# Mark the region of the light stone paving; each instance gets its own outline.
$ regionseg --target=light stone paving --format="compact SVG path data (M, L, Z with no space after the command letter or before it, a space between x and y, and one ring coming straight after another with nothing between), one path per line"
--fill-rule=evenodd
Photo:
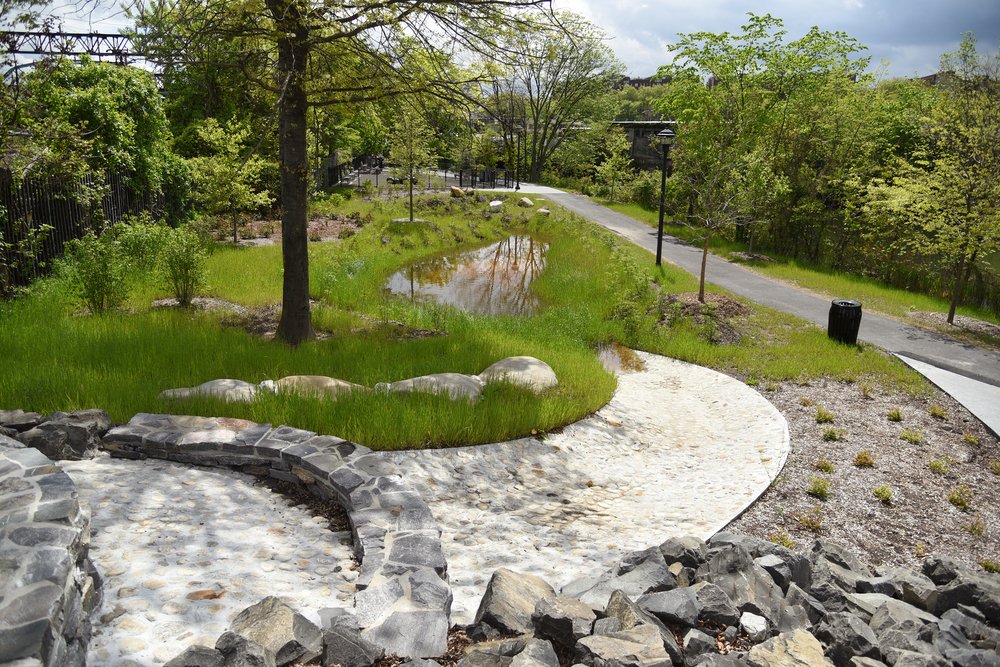
M639 351L647 370L619 375L619 387L611 402L592 416L544 437L474 447L385 453L421 493L443 530L443 543L454 595L452 623L470 623L492 572L500 566L541 576L558 588L577 577L597 575L612 566L624 553L660 543L668 537L692 534L707 538L729 522L766 489L783 465L790 446L786 421L774 406L744 383L709 369Z
M131 667L162 664L194 643L212 645L238 612L268 595L276 595L316 623L319 608L352 606L355 575L350 532L330 532L326 520L267 488L253 485L253 478L226 470L202 468L158 460L132 461L104 457L88 461L66 461L59 463L77 485L81 500L91 508L92 524L91 557L104 579L104 604L94 617L95 630L88 665Z

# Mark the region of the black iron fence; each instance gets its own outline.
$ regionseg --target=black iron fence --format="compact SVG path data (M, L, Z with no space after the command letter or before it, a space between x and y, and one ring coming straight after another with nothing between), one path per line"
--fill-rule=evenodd
M54 258L61 256L68 241L84 236L89 231L98 231L106 225L118 222L126 215L135 215L148 210L158 217L162 214L164 199L162 193L135 188L125 173L109 173L102 176L89 176L69 181L53 178L18 178L8 170L0 169L0 297L14 288L28 284L48 271Z

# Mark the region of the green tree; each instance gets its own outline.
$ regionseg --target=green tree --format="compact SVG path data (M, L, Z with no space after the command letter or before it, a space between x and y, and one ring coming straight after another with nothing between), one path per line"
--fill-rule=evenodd
M239 39L241 51L233 60L250 82L275 94L281 181L283 278L282 308L277 337L294 346L313 337L309 300L307 205L310 183L308 144L308 107L360 103L417 90L443 89L454 83L443 73L406 68L415 41L428 52L452 53L454 47L482 51L494 48L498 25L526 26L536 20L519 10L545 7L543 0L389 0L361 3L314 3L298 0L138 0L138 23L151 59L176 58L179 52L192 49L208 54L207 44L222 39Z
M870 190L870 210L889 224L898 223L895 244L930 261L937 261L951 276L951 296L947 322L952 323L966 281L974 265L1000 249L1000 52L992 56L979 55L972 34L967 34L958 51L942 58L941 100L928 120L929 150L915 153L914 160L900 160L898 173L892 177L874 182Z
M390 159L398 165L397 172L407 185L409 197L409 221L414 222L413 190L419 171L432 163L434 157L431 148L433 135L421 113L406 107L400 114L395 124L390 146Z
M620 188L634 177L634 171L632 167L631 148L627 135L621 130L607 132L604 143L604 158L595 170L596 181L608 188L610 201L615 201L616 191L621 192Z

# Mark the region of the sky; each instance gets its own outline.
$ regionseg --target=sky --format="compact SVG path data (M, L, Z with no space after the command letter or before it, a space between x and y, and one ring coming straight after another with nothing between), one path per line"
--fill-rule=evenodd
M882 61L887 61L885 76L900 77L923 76L937 71L941 54L956 50L964 31L973 31L981 53L996 53L1000 42L1000 0L777 0L749 2L725 0L552 0L552 8L579 13L604 30L610 39L609 43L632 77L653 76L659 66L670 62L666 44L676 41L677 33L740 31L749 11L759 15L768 13L783 20L790 40L803 36L813 25L827 31L843 31L869 48L873 72L878 70Z

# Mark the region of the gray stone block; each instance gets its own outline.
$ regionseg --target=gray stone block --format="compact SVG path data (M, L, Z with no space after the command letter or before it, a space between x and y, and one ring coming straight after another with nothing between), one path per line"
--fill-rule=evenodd
M436 535L419 533L397 533L391 543L387 560L393 563L411 566L431 568L440 575L444 575L447 570L447 565L440 540Z
M641 596L636 602L639 607L665 623L676 624L689 628L694 627L698 621L699 610L696 592L690 588L681 588L668 591L653 593Z
M362 635L368 640L385 648L386 652L408 658L425 658L443 655L447 648L447 637L449 622L447 613L436 611L395 611L379 624L364 629Z
M195 645L187 648L180 654L171 660L165 663L164 667L223 667L224 658L222 653L214 648L205 646Z
M322 651L322 635L319 628L275 597L267 597L260 602L245 609L233 619L230 625L230 631L258 644L275 656L275 662L279 667L297 660L307 662L319 656Z
M555 597L555 590L546 582L537 576L518 573L501 567L494 572L488 584L475 616L474 625L480 636L492 636L496 634L528 634L532 628L532 615L539 601L543 599Z
M335 625L327 630L323 636L324 650L322 660L324 667L336 665L340 667L369 667L384 657L385 652L382 647L365 639L359 629L344 625Z
M563 596L539 599L532 616L536 636L553 641L557 645L571 651L578 640L590 634L596 615L589 605L576 599Z

